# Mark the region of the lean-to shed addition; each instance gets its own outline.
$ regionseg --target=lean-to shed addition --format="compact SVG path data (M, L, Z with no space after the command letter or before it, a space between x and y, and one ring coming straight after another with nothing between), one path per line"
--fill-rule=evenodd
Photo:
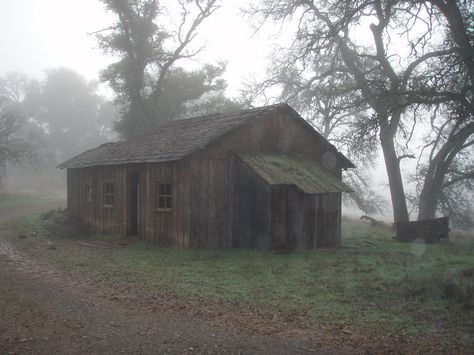
M93 228L96 232L137 237L147 242L167 246L210 248L220 247L312 249L322 246L337 246L340 242L341 193L350 189L340 181L342 169L353 168L353 164L289 106L285 103L226 114L216 114L187 119L171 121L152 132L128 141L105 144L85 152L61 164L60 168L67 168L67 207L70 214Z

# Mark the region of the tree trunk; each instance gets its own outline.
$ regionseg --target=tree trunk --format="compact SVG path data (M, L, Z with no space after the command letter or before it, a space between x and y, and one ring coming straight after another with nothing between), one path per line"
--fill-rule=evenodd
M409 218L404 189L400 169L399 160L395 150L393 136L389 133L381 133L380 139L388 178L391 196L391 199L393 210L394 223L398 222L409 221Z
M418 208L419 206L418 220L424 220L431 219L435 218L436 209L439 195L440 186L435 184L433 179L429 178L425 178L422 191L419 198Z
M471 122L458 130L459 125L455 125L449 134L447 140L430 161L423 183L423 187L421 192L418 205L419 209L418 220L422 220L435 218L436 210L442 191L445 178L450 166L458 153L465 147L466 140L474 134L474 122ZM470 175L466 175L465 179L470 178Z

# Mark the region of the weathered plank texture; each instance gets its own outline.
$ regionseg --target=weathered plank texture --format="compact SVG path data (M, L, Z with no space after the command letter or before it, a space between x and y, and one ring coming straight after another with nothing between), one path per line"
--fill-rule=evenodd
M445 238L449 238L449 217L443 217L434 219L418 221L404 222L399 222L395 224L397 240L405 242L411 242L415 241L419 242L432 243L440 242L441 239Z
M283 112L267 112L258 119L238 127L203 148L179 160L157 163L128 164L68 169L68 208L71 214L94 228L97 232L124 235L134 234L133 217L137 219L137 235L144 241L162 246L177 246L185 248L219 248L238 247L267 249L284 247L291 249L311 249L318 247L340 245L341 193L305 194L291 185L271 186L237 158L234 152L267 152L295 154L321 165L339 179L341 175L341 165L333 150L324 139L318 140L304 122L292 118ZM168 212L156 209L156 189L159 182L172 185L172 208ZM114 183L114 206L103 206L104 182ZM86 186L93 186L93 198L91 202L86 202ZM134 195L133 190L138 188L138 194Z

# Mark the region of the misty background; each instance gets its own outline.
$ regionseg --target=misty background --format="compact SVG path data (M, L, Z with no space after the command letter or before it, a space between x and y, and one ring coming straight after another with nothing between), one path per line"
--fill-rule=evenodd
M209 113L229 111L286 101L355 163L359 169L347 173L345 179L356 191L345 199L344 213L353 215L368 214L387 221L402 220L409 214L411 219L449 214L456 225L465 229L473 226L473 178L472 79L469 75L469 63L473 61L472 17L465 17L473 8L468 2L454 2L464 22L462 30L468 39L465 44L472 53L465 57L458 51L461 47L451 29L449 20L435 1L426 1L380 12L368 5L365 13L337 7L343 2L321 1L318 7L278 0L228 2L210 1L181 1L174 4L152 1L46 0L23 0L0 3L0 44L3 48L0 66L4 146L16 149L4 149L1 164L2 190L65 196L65 173L55 167L62 161L105 142L130 138L169 120ZM137 30L127 38L122 30L125 22ZM390 140L382 134L385 126L394 126ZM337 37L332 26L340 25L345 37ZM435 159L452 144L452 154ZM126 50L129 43L135 43L132 52ZM391 168L391 182L387 177L387 166ZM377 38L386 51L379 51ZM359 70L365 81L357 80ZM434 202L425 196L438 196ZM144 58L142 62L129 58Z

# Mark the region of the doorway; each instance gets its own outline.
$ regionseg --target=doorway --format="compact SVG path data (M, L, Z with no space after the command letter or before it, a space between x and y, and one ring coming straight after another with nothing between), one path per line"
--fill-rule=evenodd
M272 237L271 246L272 249L286 249L289 247L288 242L288 225L287 221L288 215L288 186L273 186L271 192L271 233Z
M286 249L290 250L297 249L311 249L314 237L314 198L310 194L306 194L293 186L284 185L272 186L271 195L271 234L272 238L271 245L271 249Z
M138 171L128 172L129 190L129 199L130 203L128 209L129 207L129 236L138 236L138 231L140 212L139 206L140 202L140 192L139 194L140 188L139 173Z

